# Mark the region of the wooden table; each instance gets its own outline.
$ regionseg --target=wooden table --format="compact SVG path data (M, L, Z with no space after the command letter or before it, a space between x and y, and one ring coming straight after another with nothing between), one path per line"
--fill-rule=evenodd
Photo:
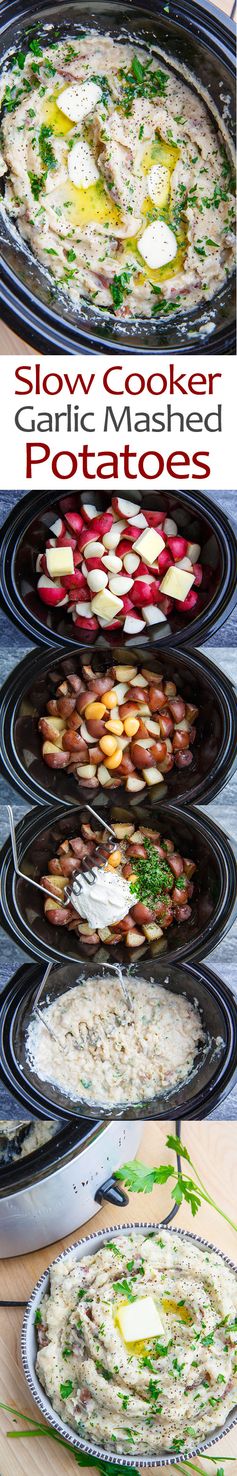
M232 1218L236 1218L237 1207L236 1184L237 1138L237 1124L203 1123L186 1124L182 1131L182 1137L209 1192ZM47 1469L49 1476L69 1476L73 1466L73 1455L39 1436L30 1442L23 1438L16 1442L5 1439L7 1430L14 1428L12 1417L0 1412L0 1476L26 1476L26 1470L37 1476ZM36 1417L36 1407L28 1391L21 1365L19 1338L23 1312L15 1308L0 1309L0 1400ZM27 1299L38 1277L63 1247L77 1238L75 1233L71 1239L59 1240L54 1246L26 1256L0 1262L0 1299ZM109 1206L103 1207L95 1219L80 1228L78 1237L125 1220L130 1223L139 1219L160 1220L170 1209L170 1193L168 1185L162 1188L158 1187L147 1197L131 1193L126 1216L124 1210L114 1212ZM180 1228L192 1230L215 1245L236 1261L237 1234L208 1206L204 1204L194 1222L187 1206L181 1208L175 1222ZM171 1162L172 1154L165 1147L166 1135L171 1123L159 1125L153 1122L144 1128L138 1156L147 1163ZM236 1426L231 1433L212 1448L212 1454L222 1461L227 1456L236 1457ZM237 1476L237 1458L230 1467L225 1468L226 1475ZM203 1457L199 1462L200 1472L212 1469ZM19 1420L19 1429L24 1425Z

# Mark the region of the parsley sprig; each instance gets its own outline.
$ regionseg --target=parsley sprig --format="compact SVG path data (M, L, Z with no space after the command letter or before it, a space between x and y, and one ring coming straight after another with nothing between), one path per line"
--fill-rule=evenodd
M138 1160L127 1163L115 1172L115 1178L120 1179L131 1192L137 1192L150 1193L155 1184L164 1185L170 1177L175 1180L171 1196L179 1207L184 1201L188 1204L194 1218L203 1201L207 1203L237 1232L237 1226L228 1215L224 1212L207 1191L195 1167L187 1149L181 1142L178 1136L168 1134L165 1145L188 1162L195 1175L195 1179L186 1175L172 1164L149 1168Z

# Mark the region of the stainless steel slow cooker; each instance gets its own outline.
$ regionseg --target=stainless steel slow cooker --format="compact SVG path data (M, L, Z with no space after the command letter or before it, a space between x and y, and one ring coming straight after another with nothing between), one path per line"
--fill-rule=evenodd
M229 353L235 350L234 280L230 277L209 304L198 304L193 310L164 318L157 323L156 319L116 320L110 313L96 312L92 305L85 307L82 314L69 299L53 295L53 281L13 229L11 223L3 215L0 236L1 281L0 290L0 311L6 322L36 349L46 352L74 353L78 352L171 353ZM57 38L67 34L77 35L86 28L108 33L115 39L129 39L148 48L155 47L173 68L185 67L194 83L208 98L209 108L227 127L230 137L234 139L235 113L235 26L214 6L201 0L170 0L167 6L160 0L153 0L140 6L130 0L124 6L116 0L82 0L61 0L60 7L51 1L40 0L36 8L29 0L0 0L0 66L6 52L24 49L26 35L43 40L46 27L55 25Z
M122 1188L113 1178L113 1174L123 1163L136 1155L139 1145L143 1127L143 1122L117 1121L90 1123L79 1118L73 1122L60 1123L55 1135L47 1145L0 1170L0 1257L9 1257L33 1251L71 1233L98 1213L104 1198L117 1207L128 1203L127 1197Z

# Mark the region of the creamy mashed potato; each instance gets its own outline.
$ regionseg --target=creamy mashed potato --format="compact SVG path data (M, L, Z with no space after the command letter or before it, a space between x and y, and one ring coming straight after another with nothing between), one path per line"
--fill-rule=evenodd
M18 1121L6 1120L1 1119L0 1124L0 1163L4 1164L11 1163L23 1158L36 1151L48 1143L57 1131L57 1125L54 1121L50 1120L43 1122L35 1120L22 1120Z
M5 74L1 89L3 106L1 171L5 178L4 207L41 263L51 272L59 288L67 291L79 307L85 301L125 319L186 309L210 298L223 285L234 264L235 238L231 167L220 136L199 93L171 70L151 52L90 32L79 39L71 37L44 47L33 41L26 57L21 51Z
M56 1412L86 1441L97 1442L105 1448L128 1454L136 1461L139 1455L190 1448L223 1425L237 1398L235 1363L237 1296L237 1276L213 1249L157 1227L157 1231L131 1231L128 1235L112 1233L110 1242L92 1256L85 1255L78 1262L72 1255L52 1265L50 1276L50 1293L44 1297L36 1317L40 1345L36 1362L37 1374ZM151 1296L160 1315L163 1331L160 1336L126 1344L117 1321L120 1305Z
M199 1044L205 1039L199 1013L187 999L149 981L127 978L125 982L125 997L117 978L99 979L93 978L67 991L41 1010L41 1020L33 1016L27 1034L27 1052L30 1064L41 1080L50 1081L68 1095L69 1085L71 1098L112 1107L119 1103L143 1102L162 1092L168 1091L186 1079L193 1067ZM44 1020L53 1031L53 1038L45 1027Z

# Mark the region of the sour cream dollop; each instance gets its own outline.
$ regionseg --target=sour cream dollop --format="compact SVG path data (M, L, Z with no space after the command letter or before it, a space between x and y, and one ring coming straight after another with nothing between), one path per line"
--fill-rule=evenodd
M129 885L125 878L112 870L98 870L92 884L88 883L86 877L80 872L80 892L72 891L72 897L73 905L81 917L85 919L92 928L103 928L119 921L128 913L131 902L131 893Z

